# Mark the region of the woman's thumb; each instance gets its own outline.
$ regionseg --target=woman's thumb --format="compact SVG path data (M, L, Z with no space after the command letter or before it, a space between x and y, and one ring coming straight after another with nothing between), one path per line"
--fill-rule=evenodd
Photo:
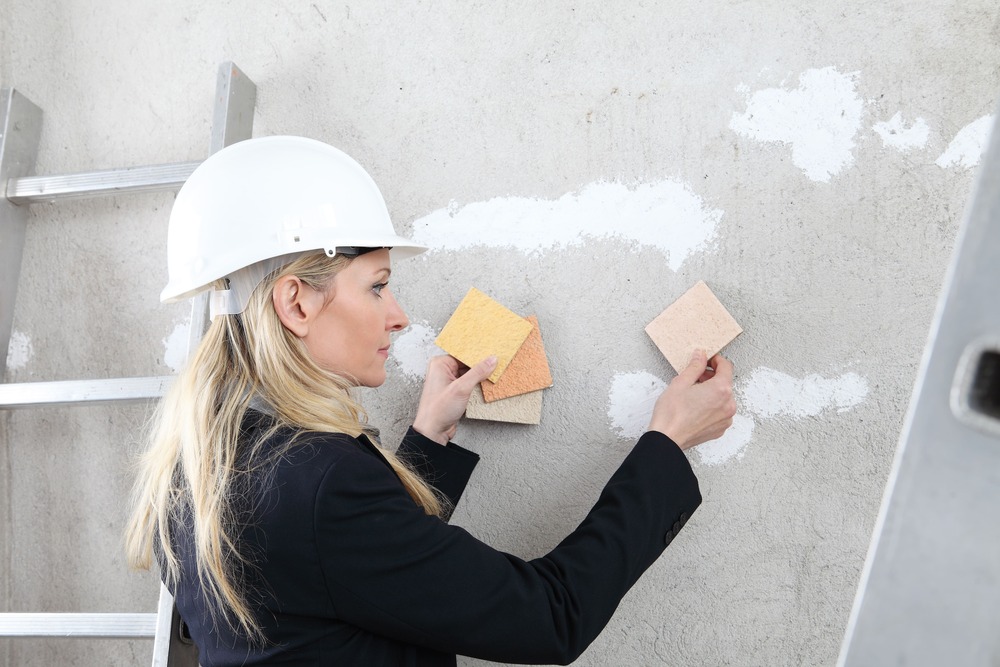
M708 362L707 356L705 351L697 348L693 353L687 367L678 375L678 379L683 383L687 385L695 385L706 369Z
M488 378L497 366L498 360L496 356L491 356L482 360L470 368L459 380L465 384L471 390L473 386Z

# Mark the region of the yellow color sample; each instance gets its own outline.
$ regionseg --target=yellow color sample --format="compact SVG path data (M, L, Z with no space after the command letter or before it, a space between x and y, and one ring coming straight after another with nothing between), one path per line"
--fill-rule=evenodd
M533 325L474 287L467 293L435 341L436 345L466 365L471 366L492 355L497 356L498 364L488 380L496 383L532 330Z

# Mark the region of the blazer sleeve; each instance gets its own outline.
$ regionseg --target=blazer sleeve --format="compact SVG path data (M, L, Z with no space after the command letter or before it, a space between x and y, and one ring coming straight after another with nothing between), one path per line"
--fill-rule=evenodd
M653 432L643 435L608 483L582 523L548 555L529 562L491 548L464 530L425 514L413 503L390 470L362 451L343 457L328 470L318 489L314 518L317 546L331 603L339 618L373 633L436 650L503 662L552 664L572 662L598 636L628 590L663 551L701 501L697 481L683 452L664 435Z
M397 451L397 455L411 465L426 481L448 498L452 507L456 506L480 458L478 454L450 442L443 446L427 438L410 427L404 437Z

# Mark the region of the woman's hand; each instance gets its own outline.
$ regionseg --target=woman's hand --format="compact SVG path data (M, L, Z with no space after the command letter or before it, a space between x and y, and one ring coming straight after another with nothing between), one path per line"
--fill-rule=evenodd
M443 445L447 443L455 434L459 420L465 412L471 393L476 385L489 377L497 363L496 357L490 357L468 369L452 356L445 355L433 357L429 363L413 428L426 437Z
M658 399L654 407L649 429L661 432L671 438L683 450L721 436L729 427L736 412L736 406L733 394L733 365L719 354L706 361L705 351L696 351L688 367L676 377Z

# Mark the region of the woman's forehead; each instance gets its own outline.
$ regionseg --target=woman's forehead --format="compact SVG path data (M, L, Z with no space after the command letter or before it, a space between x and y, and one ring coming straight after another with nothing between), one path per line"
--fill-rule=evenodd
M367 277L379 274L391 274L391 264L390 255L388 249L379 249L358 256L352 260L350 265L344 270L354 275Z

